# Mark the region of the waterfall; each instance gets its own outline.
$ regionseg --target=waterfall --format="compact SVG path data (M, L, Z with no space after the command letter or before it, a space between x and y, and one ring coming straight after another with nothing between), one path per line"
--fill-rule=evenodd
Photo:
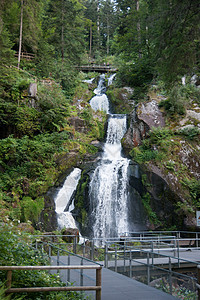
M90 100L90 104L93 110L98 111L96 110L104 111L107 113L109 113L109 103L106 93L105 95L106 87L104 86L105 78L105 74L101 75L99 80L97 88L94 91L94 93L97 95Z
M126 116L115 115L111 115L109 119L108 126L107 137L101 162L99 166L95 170L91 180L89 189L90 203L92 211L92 216L94 220L93 233L94 237L97 238L116 237L125 232L129 231L128 220L127 190L129 160L121 156L121 140L126 130Z
M91 213L91 217L93 220L93 236L97 238L116 237L125 232L129 231L128 210L127 196L128 192L128 174L129 160L121 155L121 140L125 133L127 128L127 124L126 115L122 115L110 114L108 121L107 138L103 150L103 154L100 163L94 171L89 186L89 193ZM104 110L109 114L109 103L106 95L102 93L103 82L101 76L100 83L97 88L98 94L90 100L91 107L95 110L99 109ZM106 106L104 100L107 99L108 105ZM100 108L104 107L104 109Z
M112 74L108 79L108 86L112 85L114 79L116 75L116 73Z
M77 228L75 221L71 213L69 213L73 210L74 206L73 201L71 204L71 199L73 194L76 189L79 180L81 175L81 170L77 168L75 168L67 177L62 187L59 191L57 195L54 200L55 202L55 206L56 206L55 210L57 214L57 218L58 226L60 229L65 227L68 228Z

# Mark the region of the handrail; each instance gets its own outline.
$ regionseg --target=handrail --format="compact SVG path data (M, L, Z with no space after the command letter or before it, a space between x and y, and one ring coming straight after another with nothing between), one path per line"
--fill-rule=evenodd
M196 284L198 291L198 300L200 300L200 265L198 265L197 268L197 284Z
M156 249L139 249L133 246L129 246L126 244L122 245L116 243L111 251L106 246L105 257L105 267L108 268L112 267L115 272L120 272L118 268L121 267L124 275L125 272L129 273L127 276L133 277L133 271L136 266L133 262L137 263L137 266L141 265L146 267L147 284L150 284L150 280L151 278L150 273L156 270L168 274L169 278L169 291L172 295L172 275L191 280L195 283L197 279L191 276L185 274L179 273L173 269L174 264L178 264L179 267L181 263L185 264L190 263L193 267L198 267L199 271L198 283L197 287L200 288L200 262L195 261L171 255L162 254L154 251ZM140 259L133 257L133 252L137 252L144 253ZM108 257L111 253L112 265L108 266L109 261ZM160 260L160 258L166 258L165 262ZM199 296L198 300L200 300L200 289L198 290ZM165 263L168 268L163 267ZM116 263L120 260L120 264Z
M31 292L39 292L58 291L87 291L91 290L96 291L96 300L101 300L101 288L102 290L101 276L102 266L88 266L84 265L86 266L0 266L0 270L8 271L7 272L7 280L6 284L7 288L6 293L10 293ZM96 269L96 286L76 286L56 287L37 287L31 288L33 287L23 288L11 288L12 280L12 271L15 270L53 270L51 269L55 269L59 270L63 269L67 270L74 269L81 269L79 270L88 269Z

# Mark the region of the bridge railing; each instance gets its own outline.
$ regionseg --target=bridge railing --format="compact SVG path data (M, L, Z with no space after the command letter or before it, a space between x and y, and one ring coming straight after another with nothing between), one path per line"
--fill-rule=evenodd
M74 272L75 268L70 268L64 273L60 274L62 280L67 283L74 282L80 286L84 286L87 282L87 285L91 286L91 284L94 284L95 274L87 271L90 268L87 268L88 265L95 266L99 269L99 267L102 268L102 264L93 261L87 258L77 254L71 252L65 249L66 245L62 243L60 244L53 243L51 242L38 241L32 245L37 249L41 250L44 254L49 256L51 264L59 266L69 266L74 265L79 266L77 265L84 267L79 271L75 271ZM96 272L96 283L100 275ZM86 265L86 271L83 270ZM97 292L96 297L99 297ZM95 269L94 267L90 270ZM99 299L101 298L96 298Z
M100 265L76 266L61 266L58 265L54 266L0 266L0 270L7 271L7 280L6 285L7 287L6 294L14 293L27 292L27 293L34 292L41 292L62 291L96 291L96 300L101 300L101 271L102 267ZM84 269L91 270L96 270L96 286L76 286L54 287L36 287L16 288L12 288L12 271L15 270L21 271L32 270L32 271L39 270L37 271L46 270L55 270L53 269L60 270L78 270L76 269L83 271Z
M124 235L119 238L112 238L102 239L98 238L92 239L83 238L76 235L42 235L32 236L37 248L37 243L42 241L51 242L60 247L65 249L73 253L81 255L92 260L102 261L106 261L106 247L111 247L112 249L112 244L118 243L123 245L130 244L137 245L138 249L146 249L150 248L159 251L173 251L175 255L179 257L181 251L186 250L199 249L200 245L200 239L199 232L162 232L143 232L135 234L135 236L126 236ZM181 234L185 236L185 238L181 238Z
M196 270L198 265L197 261L193 261L188 259L184 259L173 255L174 251L173 247L171 248L162 248L164 249L157 248L147 249L139 247L135 244L136 245L114 243L111 248L111 245L107 245L106 257L105 266L115 271L136 279L140 281L142 278L142 282L149 285L155 283L154 287L163 287L164 291L165 291L171 294L177 292L178 294L178 289L185 290L186 293L191 293L191 299L195 299L195 294L197 290L196 285L197 280L196 275ZM184 267L193 267L194 276L189 275L180 273L180 267ZM178 284L176 284L181 282L182 287L178 288ZM169 252L164 254L161 250Z

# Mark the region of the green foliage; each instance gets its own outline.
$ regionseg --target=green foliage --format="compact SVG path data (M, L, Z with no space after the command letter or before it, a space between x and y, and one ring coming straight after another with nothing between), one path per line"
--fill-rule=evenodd
M165 152L167 152L168 148L171 143L171 138L173 134L171 130L165 127L166 128L154 128L149 132L149 136L147 139L143 140L142 144L140 147L136 147L131 150L129 154L135 161L139 163L143 163L154 160L155 161L162 161L165 157Z
M55 153L62 153L64 151L64 145L68 137L68 133L64 131L63 132L43 135L39 135L32 139L26 136L20 139L16 139L12 137L9 137L0 141L0 164L2 172L0 174L0 189L2 192L2 200L9 202L22 200L20 205L21 209L21 218L24 220L30 219L33 223L37 222L38 216L43 206L42 201L41 194L44 193L49 186L53 185L56 172Z
M168 95L169 95L167 99L160 102L159 107L164 107L167 113L172 116L177 114L181 115L185 115L186 108L189 108L191 104L190 104L192 100L193 100L200 103L200 93L198 89L192 85L187 85L183 86L175 86L170 90Z
M192 127L187 126L189 127L186 127L182 129L179 130L178 133L185 136L190 140L193 140L197 138L200 133L200 129L196 127L192 126Z
M160 221L159 221L157 216L155 212L152 210L151 203L151 197L149 193L147 192L144 196L143 194L142 201L143 205L149 219L151 223L158 225L160 224Z
M46 131L50 132L54 131L58 131L62 128L63 128L66 123L66 118L69 114L69 101L67 101L64 94L59 85L54 82L53 81L50 87L46 86L40 86L38 93L38 104L40 115L39 120L40 118L41 129L42 131Z
M189 189L191 197L192 197L193 203L194 204L198 207L200 207L200 182L199 180L193 179L190 180L186 178L182 181L183 186Z
M7 226L1 226L0 231L0 246L1 252L0 265L6 265L10 266L13 265L17 266L24 265L32 266L41 265L49 265L49 260L46 254L37 250L33 249L31 246L31 242L30 237L22 232L14 232L14 228ZM58 275L51 274L46 271L13 271L12 282L12 287L33 287L64 286L65 284L61 282L61 281ZM67 293L57 292L52 292L42 293L36 292L38 293L23 293L24 299L38 299L36 300L45 299L80 299L79 294L71 292ZM6 279L6 274L4 271L0 271L0 286L4 283ZM16 299L16 298L12 296L12 299Z
M151 145L154 144L161 145L163 140L168 139L169 139L173 136L173 132L168 128L167 127L161 128L157 127L159 128L154 128L150 131L149 136L149 141Z
M33 224L35 224L38 222L39 216L41 212L44 207L44 200L41 196L41 198L37 198L34 200L29 197L25 196L27 197L23 197L21 203L21 222L27 222L28 220L32 220Z
M153 70L151 66L151 62L146 58L142 59L136 61L132 61L125 64L122 64L117 74L116 79L117 85L122 86L138 87L137 92L138 94L139 92L139 86L141 92L141 89L145 90L145 86L149 84L152 81L153 77Z
M179 286L175 285L175 287L172 283L172 296L174 296L176 298L186 300L196 300L197 298L196 292L193 291L188 289L183 286ZM164 291L166 293L170 293L170 287L165 278L161 278L160 280L161 281L157 283L155 287L160 290Z

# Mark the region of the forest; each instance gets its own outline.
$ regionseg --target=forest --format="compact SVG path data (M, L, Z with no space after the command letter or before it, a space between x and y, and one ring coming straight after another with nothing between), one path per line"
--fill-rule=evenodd
M0 244L5 261L1 255L0 264L21 264L19 253L23 256L26 264L38 264L34 259L36 254L39 263L44 263L45 258L17 244L15 233L20 230L19 223L26 223L26 229L32 233L36 230L41 230L40 217L45 205L45 195L51 187L58 185L63 175L74 167L79 166L84 162L93 158L99 150L95 143L103 141L105 136L106 113L101 111L93 112L88 102L94 94L84 81L100 75L80 72L76 66L92 64L111 65L118 70L114 84L107 92L118 113L130 114L134 107L122 101L121 95L124 87L131 87L130 99L137 105L148 102L154 94L163 96L159 106L165 115L166 124L165 128L153 129L142 143L127 150L129 157L143 166L153 164L167 172L172 172L180 183L179 187L182 191L183 199L176 204L177 214L190 215L194 217L196 209L200 209L200 187L199 154L200 118L193 117L191 126L177 129L177 123L187 116L187 110L195 109L196 114L200 114L200 0L134 0L0 0L0 222L5 225L0 230L1 239ZM197 158L194 163L198 171L194 174L175 157L180 150L180 141L185 139L189 146L190 152L194 151ZM150 193L143 195L143 203L153 229L161 227L162 220L156 215L151 206ZM33 96L29 91L30 83L36 88ZM41 277L35 276L35 282L49 281ZM49 283L59 283L57 277L50 279ZM3 284L3 276L0 272L0 284ZM75 294L66 299L77 299ZM33 281L29 276L23 280ZM53 298L49 295L49 299L64 299L66 298ZM4 290L0 289L0 297Z
M183 116L192 98L200 104L198 84L200 55L199 24L199 1L182 1L172 0L167 2L163 0L149 1L138 0L134 1L124 0L115 1L105 0L64 0L60 1L42 0L34 0L30 2L26 0L1 0L0 7L0 135L0 190L1 220L19 220L23 222L30 220L35 225L44 206L44 195L51 186L55 185L58 178L64 171L75 165L88 155L92 155L98 151L91 143L92 140L104 140L104 124L106 117L103 112L93 113L88 102L92 95L83 80L90 75L78 71L75 66L91 63L114 65L118 70L115 82L115 90L109 90L111 98L117 94L116 90L126 86L134 88L131 98L138 103L148 100L147 93L152 86L156 86L168 99L160 104L171 121ZM200 189L199 181L190 178L189 186L197 203ZM81 133L75 130L72 124L71 117L84 119L85 132ZM186 132L190 139L199 137L198 126ZM35 98L30 96L28 90L30 83L36 83L37 91ZM62 164L62 157L73 151L77 153L72 160ZM77 100L82 97L84 110L77 110ZM196 83L192 85L191 78L196 78ZM120 108L120 99L114 100ZM124 113L129 113L130 109L123 108Z

